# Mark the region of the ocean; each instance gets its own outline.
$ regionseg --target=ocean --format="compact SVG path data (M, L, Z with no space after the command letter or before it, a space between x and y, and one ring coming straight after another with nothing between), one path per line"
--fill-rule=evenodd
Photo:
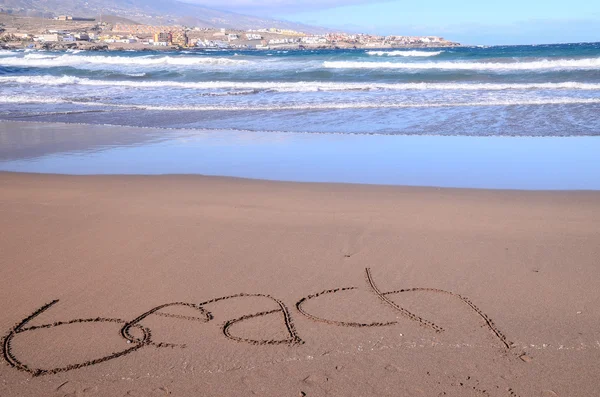
M197 50L170 52L86 52L0 51L0 120L45 121L166 128L274 132L399 135L524 136L587 136L600 134L600 43L550 45L442 48L438 49L259 51Z
M0 51L0 121L0 171L76 174L196 174L307 182L332 182L473 188L548 190L600 190L600 44L376 50L237 51L209 50L166 52L82 52Z

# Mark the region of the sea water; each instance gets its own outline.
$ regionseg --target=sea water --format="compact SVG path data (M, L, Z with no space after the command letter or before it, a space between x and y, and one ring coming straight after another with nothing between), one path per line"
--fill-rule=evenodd
M102 142L81 144L81 135L68 145L59 127L34 127L38 133L19 136L4 126L0 132L0 170L72 173L194 173L290 180L531 189L600 189L600 167L597 160L600 144L600 43L554 45L440 48L436 49L275 50L253 51L205 50L145 52L90 52L0 51L0 120L52 122L157 128L135 143L104 134ZM14 153L23 153L23 158L15 158Z
M350 134L549 136L598 135L600 129L600 43L527 46L468 47L437 49L262 51L94 52L5 51L0 53L0 118L41 121L55 121L177 128L194 128Z

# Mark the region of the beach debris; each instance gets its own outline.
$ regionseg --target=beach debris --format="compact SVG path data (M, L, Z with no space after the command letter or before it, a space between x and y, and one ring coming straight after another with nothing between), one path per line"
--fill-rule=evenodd
M555 392L551 390L543 390L541 394L542 397L558 397L558 394Z
M533 358L524 353L525 354L523 354L519 357L523 362L527 362L528 363L534 360L533 359Z

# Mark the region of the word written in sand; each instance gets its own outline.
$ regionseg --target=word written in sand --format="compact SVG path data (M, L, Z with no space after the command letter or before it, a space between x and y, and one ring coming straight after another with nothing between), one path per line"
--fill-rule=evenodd
M242 293L213 299L200 303L192 303L178 302L159 305L147 311L130 321L117 318L105 318L101 317L76 319L40 325L28 325L36 318L58 303L57 299L41 307L13 327L2 340L2 356L9 365L19 370L24 371L36 376L55 374L98 364L124 356L149 346L160 347L183 347L185 346L168 343L158 343L153 341L151 329L142 323L148 316L153 315L205 323L212 321L215 316L206 308L223 301L253 298L265 299L275 304L276 309L246 315L226 321L222 327L222 332L225 337L236 342L258 345L298 345L304 343L294 325L290 311L281 300L266 294L247 294ZM101 357L82 362L49 369L37 368L32 364L21 361L12 349L13 340L24 333L42 329L54 328L78 323L115 323L121 325L120 334L127 342L128 346L126 349ZM489 317L467 298L455 293L438 289L424 288L403 289L389 292L381 292L375 283L371 272L368 267L365 273L368 286L381 301L409 320L436 333L445 332L442 327L411 312L392 301L390 297L401 293L419 291L446 295L464 303L468 309L475 312L482 320L485 326L501 343L503 348L510 349L512 345ZM234 325L248 320L278 314L286 330L287 337L283 339L251 339L235 335L231 330ZM295 304L297 311L310 320L336 326L355 327L384 327L396 325L398 321L364 323L336 321L310 314L303 305L310 300L316 300L321 296L359 289L354 286L327 290L304 297ZM187 307L197 312L196 316L186 316L163 312L164 308Z

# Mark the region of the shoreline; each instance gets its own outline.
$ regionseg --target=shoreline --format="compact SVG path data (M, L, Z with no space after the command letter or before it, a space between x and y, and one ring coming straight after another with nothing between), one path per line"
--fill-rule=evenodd
M208 127L204 128L196 127L162 127L130 125L66 121L41 121L25 120L26 116L11 119L0 116L0 124L9 124L14 123L31 124L75 126L94 126L110 128L122 128L127 129L177 131L188 131L211 132L227 131L236 132L259 133L287 134L296 135L330 135L337 136L339 135L385 137L434 137L455 138L459 137L472 138L480 138L484 139L489 138L524 139L528 138L547 139L595 138L599 135L498 135L463 135L459 134L453 135L439 134L429 133L431 134L387 133L363 133L359 132L355 133L333 132L291 131L269 130L254 130L230 128L216 128ZM58 112L62 115L89 113L101 113L97 111L91 110L89 111L79 111L71 113L67 112ZM34 115L30 117L44 116L42 115Z
M136 43L132 44L120 43L86 42L74 42L70 43L56 42L46 42L41 45L37 45L33 48L30 47L31 43L24 44L20 42L17 43L9 42L4 44L0 45L0 50L23 50L27 49L59 51L76 50L95 52L111 52L126 51L147 52L154 51L159 52L182 51L194 51L201 52L204 50L213 50L217 49L227 51L260 51L283 50L301 51L312 50L338 50L342 51L349 50L395 50L440 49L470 47L461 44L435 45L406 45L402 46L396 45L374 46L347 44L305 44L283 45L275 44L262 48L226 47L228 48L208 47L194 47L164 46L144 45Z
M378 135L257 131L246 131L223 129L178 129L17 120L0 122L0 170L52 174L107 175L205 175L276 181L331 183L342 183L362 185L414 186L529 191L600 191L595 172L595 149L599 143L597 138L586 136L566 137L458 136L428 135ZM284 165L274 169L273 163Z
M260 397L588 397L598 394L600 359L600 119L594 118L600 84L594 77L593 45L505 49L366 54L364 50L307 54L280 52L212 55L208 53L179 57L180 53L89 54L6 52L9 76L1 79L0 160L0 396ZM385 59L397 55L429 59Z
M596 196L600 200L600 190L588 189L575 189L571 190L563 189L520 189L498 188L453 187L437 186L405 185L370 183L336 182L304 181L296 181L242 177L223 175L192 174L178 173L150 174L76 174L43 172L11 171L0 170L0 177L17 177L21 175L33 177L62 177L79 179L92 178L106 179L115 178L122 178L141 179L146 178L196 179L199 183L203 180L212 180L225 183L229 182L236 183L286 185L295 185L319 188L362 189L379 188L410 192L420 192L424 193L441 192L458 193L479 192L494 195L510 194L555 195L587 195Z

